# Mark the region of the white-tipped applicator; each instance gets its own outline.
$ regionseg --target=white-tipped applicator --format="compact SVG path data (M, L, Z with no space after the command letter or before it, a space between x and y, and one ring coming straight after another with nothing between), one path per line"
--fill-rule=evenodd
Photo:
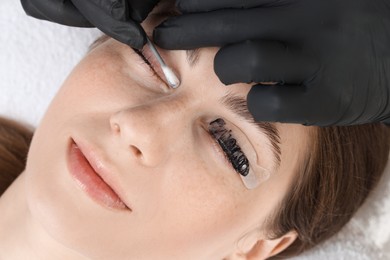
M171 68L166 65L166 64L158 52L156 48L153 43L152 43L148 37L146 37L147 41L147 45L148 45L153 54L156 58L160 65L163 73L166 79L169 86L174 89L178 88L180 84L180 81Z

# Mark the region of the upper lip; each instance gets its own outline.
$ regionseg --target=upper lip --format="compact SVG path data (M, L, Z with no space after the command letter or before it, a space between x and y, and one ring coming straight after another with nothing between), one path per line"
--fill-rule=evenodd
M120 185L120 182L115 179L116 178L111 168L107 162L104 158L106 158L101 151L95 148L91 145L85 142L78 140L72 139L77 145L93 169L102 179L118 196L130 211L131 208L124 198L123 194L123 189Z

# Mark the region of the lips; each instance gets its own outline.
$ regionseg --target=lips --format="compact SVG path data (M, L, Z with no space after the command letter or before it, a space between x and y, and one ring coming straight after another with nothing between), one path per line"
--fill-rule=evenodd
M102 174L98 172L99 170L99 162L95 156L90 154L86 155L78 145L72 140L69 151L68 162L68 166L70 174L76 182L78 187L82 190L93 200L99 204L103 206L107 207L111 209L128 210L129 209L112 187L102 178Z

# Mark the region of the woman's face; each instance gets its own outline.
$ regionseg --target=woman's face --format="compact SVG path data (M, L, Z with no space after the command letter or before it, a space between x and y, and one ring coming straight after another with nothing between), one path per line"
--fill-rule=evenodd
M307 128L299 125L285 124L275 124L280 138L280 165L278 162L276 144L268 130L259 131L257 127L242 118L243 112L236 114L228 104L229 97L245 99L250 87L246 84L223 86L213 71L213 59L217 50L212 48L199 50L197 60L190 63L187 51L160 51L164 59L175 71L181 79L181 86L176 90L169 90L161 80L153 74L148 65L129 47L110 39L93 49L72 72L53 101L36 132L30 151L27 166L27 181L28 203L33 216L43 227L51 237L64 246L86 257L95 259L222 259L262 238L261 227L267 216L272 213L284 196L298 167L304 160L308 138ZM260 176L260 185L254 189L247 189L242 179L229 161L217 140L219 136L215 131L223 131L227 137L229 129L249 161L251 174ZM87 157L91 164L113 191L108 191L106 184L92 180L98 175L90 174L90 166L83 166L83 156ZM222 118L227 125L212 128L214 135L210 133L210 122ZM252 242L248 237L257 237Z

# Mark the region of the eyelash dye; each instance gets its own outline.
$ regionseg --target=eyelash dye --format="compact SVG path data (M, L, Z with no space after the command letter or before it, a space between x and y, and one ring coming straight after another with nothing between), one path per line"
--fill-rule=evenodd
M232 131L227 129L226 128L226 124L224 120L219 118L209 123L209 132L212 137L216 140L221 148L225 154L232 167L240 176L244 184L247 189L253 189L259 186L260 184L268 179L270 175L269 171L261 167L256 167L256 173L254 170L250 170L250 166L249 161L247 157L238 144L236 140L232 135Z
M249 162L247 158L237 143L236 139L232 137L231 130L227 130L225 127L225 122L222 118L218 118L210 123L210 127L209 130L212 136L216 139L218 143L221 147L228 159L232 165L236 172L243 176L247 176L249 172Z

